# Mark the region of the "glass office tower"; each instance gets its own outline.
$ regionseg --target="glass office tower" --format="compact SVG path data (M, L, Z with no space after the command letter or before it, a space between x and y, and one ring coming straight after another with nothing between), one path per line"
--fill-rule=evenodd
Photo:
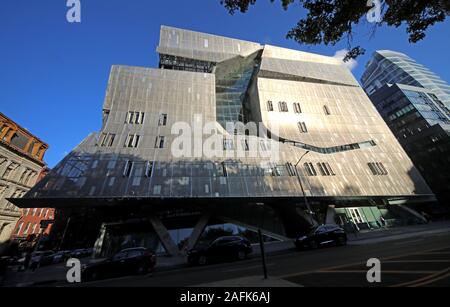
M366 70L361 78L361 82L366 92L386 122L414 163L419 169L442 205L448 206L450 199L449 173L450 169L449 141L450 125L450 86L444 81L425 67L419 64L405 54L387 50L381 50L374 53L372 58L366 66Z
M56 206L66 218L60 227L66 235L65 240L81 242L95 234L97 251L101 254L131 244L151 245L159 240L168 254L175 254L194 245L211 226L218 225L233 225L236 232L253 232L260 228L270 238L282 240L294 237L314 224L339 222L346 227L352 220L361 228L378 228L382 219L396 223L422 221L421 216L408 208L409 204L434 200L433 194L349 70L336 58L163 26L157 51L160 56L159 69L124 66L112 66L103 109L103 123L101 131L91 134L53 169L50 174L21 199L13 200L20 206ZM215 137L213 155L204 150L211 137ZM190 134L182 134L182 128L193 128ZM177 151L182 143L183 155Z
M374 53L371 59L366 66L366 69L361 79L362 86L369 96L386 84L392 84L396 83L426 88L433 91L434 93L446 107L450 109L450 85L428 69L412 59L405 54L388 50L379 50Z
M373 93L370 98L388 125L423 176L437 197L440 203L446 206L450 205L450 112L438 98L435 92L424 88L398 84L390 84L382 87Z

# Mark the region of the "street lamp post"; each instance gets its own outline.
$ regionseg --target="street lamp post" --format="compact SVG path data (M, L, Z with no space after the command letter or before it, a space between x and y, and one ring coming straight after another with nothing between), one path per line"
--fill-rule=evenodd
M302 181L300 177L299 171L298 171L297 167L305 156L310 153L310 151L306 151L300 158L296 164L295 165L295 169L296 173L304 198L305 205L308 211L308 214L310 218L310 221L313 225L312 211L310 205L309 205L307 197L304 190Z

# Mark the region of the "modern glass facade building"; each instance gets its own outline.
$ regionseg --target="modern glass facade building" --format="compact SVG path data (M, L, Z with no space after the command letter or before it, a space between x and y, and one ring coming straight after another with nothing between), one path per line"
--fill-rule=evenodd
M210 225L231 224L250 230L262 229L267 236L279 239L293 237L314 223L337 221L345 225L353 220L361 227L377 227L381 214L399 221L403 215L420 221L420 216L402 205L433 200L434 196L426 183L349 70L336 58L163 26L157 51L160 56L159 69L124 66L112 66L103 109L103 123L101 131L88 136L36 186L24 198L13 201L20 206L56 206L67 219L61 227L67 235L65 239L77 242L94 234L99 252L116 249L127 244L151 245L159 240L169 254L177 254L181 248L193 246ZM189 235L180 237L181 230Z
M446 205L450 204L450 112L437 97L436 92L424 88L398 84L386 85L373 93L370 97L382 116L425 179L439 200L441 204Z
M432 91L446 107L450 109L450 85L428 69L412 59L405 54L388 50L379 50L374 53L371 59L366 66L366 69L361 79L362 85L367 94L370 95L382 87L386 84L392 84L396 83L401 84L422 87Z

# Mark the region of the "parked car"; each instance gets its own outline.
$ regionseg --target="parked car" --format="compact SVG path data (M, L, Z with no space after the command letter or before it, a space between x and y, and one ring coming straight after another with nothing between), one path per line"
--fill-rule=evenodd
M89 281L136 274L146 274L150 271L153 270L156 264L156 255L151 251L142 247L137 248L132 248L123 250L113 256L113 257L84 265L82 269L82 281Z
M71 256L71 255L70 251L57 251L53 256L53 262L54 264L66 262Z
M37 251L39 252L34 252L31 257L30 266L33 269L39 268L39 267L48 265L53 263L53 258L54 252L52 251Z
M208 263L229 260L243 260L247 258L250 253L252 253L252 247L250 241L240 236L228 236L226 237L221 237L209 244L200 244L187 252L188 258L188 262L191 264L195 264L204 265Z
M70 257L73 258L82 258L82 255L83 249L76 249L70 252Z
M94 248L88 248L84 249L83 254L86 256L84 257L88 257L92 256L93 252L94 254Z
M307 233L299 237L295 240L295 244L299 249L303 249L307 248L312 249L328 245L346 245L347 241L347 237L346 233L344 229L337 225L323 225L314 227Z

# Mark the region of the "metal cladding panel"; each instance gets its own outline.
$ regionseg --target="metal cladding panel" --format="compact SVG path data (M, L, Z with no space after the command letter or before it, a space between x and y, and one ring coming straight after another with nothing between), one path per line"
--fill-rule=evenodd
M164 26L161 26L160 43L157 49L157 53L182 57L192 59L213 62L219 62L224 61L239 55L246 56L264 48L260 44L246 41L222 37L214 35L191 31Z
M320 162L327 162L336 168L338 176L326 177L315 176L307 178L309 182L321 189L315 191L314 195L411 195L416 193L432 194L410 160L361 88L308 82L299 82L258 78L258 92L263 123L270 131L274 126L278 130L278 134L281 138L324 148L368 141L374 141L377 145L373 147L332 154L324 154L310 153L304 162L309 162L315 165ZM366 163L380 161L390 170L389 176L373 176ZM279 112L279 101L287 102L289 112ZM298 125L301 121L307 125L308 133L300 133ZM294 111L293 103L300 103L302 112L297 114ZM267 106L268 100L273 102L274 111L268 111ZM331 115L326 115L323 108L326 105Z
M291 50L269 46L265 46L262 57L262 61L260 69L262 76L270 78L281 79L289 79L289 77L301 77L296 81L301 81L302 79L311 80L317 82L326 82L360 87L357 81L345 65L340 61L332 57L321 56L308 53Z
M53 206L64 205L56 202L62 199L111 199L136 198L140 199L233 198L253 199L282 197L299 198L303 196L299 180L303 183L305 194L311 197L347 198L402 197L431 196L431 192L426 184L360 87L355 84L350 72L344 69L337 59L270 46L261 53L256 53L262 47L257 44L162 26L160 49L177 56L222 63L214 73L204 73L113 65L104 104L104 120L102 130L90 136L76 148L21 200L29 207L35 199L54 200ZM233 137L235 132L228 134L218 122L218 97L225 101L240 102L252 120L270 129L274 136L324 148L372 140L375 145L343 152L331 152L327 154L311 151L298 167L298 176L289 172L289 164L294 166L306 150L287 143L267 140L262 134L245 136L250 144L257 144L245 150L243 139L235 139L231 150L225 150L223 157L210 157L201 150L209 135L202 129L207 122L212 123L217 135ZM389 173L383 176L374 176L367 164L372 162L383 162ZM191 155L182 157L173 154L179 141L189 144ZM179 124L193 128L200 126L200 135L193 132L180 139ZM319 172L320 163L329 163L335 175L325 175ZM261 147L276 149L277 159L262 155ZM310 163L316 167L318 173L312 177L302 163ZM265 78L262 68L279 73L277 78ZM283 80L288 75L303 76L306 80ZM302 113L295 113L292 103L301 103ZM304 122L308 131L300 134L298 122ZM129 147L133 142L129 136L139 135L138 145ZM287 112L279 110L278 102L286 102ZM145 115L130 121L130 112ZM231 59L234 66L227 70L224 60ZM269 111L266 104L269 100L273 102L273 110ZM328 108L329 114L324 114L324 105Z
M343 65L338 65L322 63L317 63L302 61L289 60L269 58L263 58L261 66L261 70L264 74L265 77L277 79L289 79L290 76L294 81L299 76L298 80L311 80L316 82L331 83L353 86L359 86L356 80L347 68ZM278 74L270 74L274 72Z

